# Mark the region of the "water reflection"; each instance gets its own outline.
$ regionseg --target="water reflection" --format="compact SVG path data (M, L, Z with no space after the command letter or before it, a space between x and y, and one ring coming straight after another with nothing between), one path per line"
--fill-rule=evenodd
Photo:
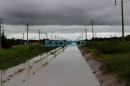
M27 62L27 77L29 78L30 73L30 69L29 60Z
M9 68L8 71L7 69L5 74L3 70L0 70L0 86L18 86L25 83L27 84L32 78L33 77L38 73L39 73L40 70L45 67L49 64L49 60L50 61L54 58L59 54L63 51L62 50L61 48L56 48L58 49L55 49L49 52L43 53L38 56L33 58L34 59L29 60L26 62L22 64L15 67ZM29 86L31 86L30 84Z
M2 73L2 69L1 71L1 80L0 78L1 82L1 86L2 86L2 79L3 81L2 76L3 78Z

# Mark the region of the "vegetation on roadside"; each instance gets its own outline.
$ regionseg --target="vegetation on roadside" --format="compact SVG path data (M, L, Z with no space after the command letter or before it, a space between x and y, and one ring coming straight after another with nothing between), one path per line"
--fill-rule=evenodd
M28 46L21 46L9 49L6 49L0 50L0 69L6 69L17 65L21 63L25 62L30 59L38 55L38 54L42 54L41 53L49 51L57 47L46 47L42 45L30 45Z
M122 42L118 40L112 40L114 41L107 40L103 41L99 41L91 40L93 41L89 41L87 44L87 48L88 46L87 53L88 51L93 53L98 56L95 58L102 59L103 61L103 63L101 68L104 72L105 73L112 73L118 75L118 77L125 80L128 86L130 85L130 42L128 41Z

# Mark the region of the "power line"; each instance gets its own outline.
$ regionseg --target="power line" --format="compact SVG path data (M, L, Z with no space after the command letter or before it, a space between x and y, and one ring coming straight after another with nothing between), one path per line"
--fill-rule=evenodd
M103 19L101 14L99 17L96 18L98 19L92 18L95 19L95 22L99 21L97 22L104 20L104 17ZM113 7L112 7L108 10L111 12L108 12L106 16L105 17L105 18L109 17L109 16L113 10ZM109 6L112 4L111 1L106 5ZM108 8L108 7L107 6L107 8Z
M116 12L112 10L115 8L111 7L113 8L110 8L108 13L102 18L102 16L101 16L95 20L95 22L99 22L100 23L105 21L112 16L113 12Z

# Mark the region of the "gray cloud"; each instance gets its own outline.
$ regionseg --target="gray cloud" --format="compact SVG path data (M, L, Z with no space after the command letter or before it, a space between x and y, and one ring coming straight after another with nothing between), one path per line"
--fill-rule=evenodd
M117 4L117 7L114 6L114 0L0 0L0 17L4 19L5 23L10 24L24 24L29 23L33 25L83 25L90 24L90 20L93 18L95 22L95 24L104 25L114 25L121 24L121 19L120 4L120 0ZM130 9L129 5L130 1L125 0L123 1L125 2L127 1L127 3L125 3L125 17L126 24L130 24L129 22L130 18L130 10L127 9Z

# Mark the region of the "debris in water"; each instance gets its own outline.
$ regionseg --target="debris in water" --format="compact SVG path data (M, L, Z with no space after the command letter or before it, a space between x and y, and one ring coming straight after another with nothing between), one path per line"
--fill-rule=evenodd
M22 68L24 69L19 69L19 70L15 72L15 76L16 75L23 72L26 68Z
M41 66L46 67L44 66L48 65L48 62L46 62Z

